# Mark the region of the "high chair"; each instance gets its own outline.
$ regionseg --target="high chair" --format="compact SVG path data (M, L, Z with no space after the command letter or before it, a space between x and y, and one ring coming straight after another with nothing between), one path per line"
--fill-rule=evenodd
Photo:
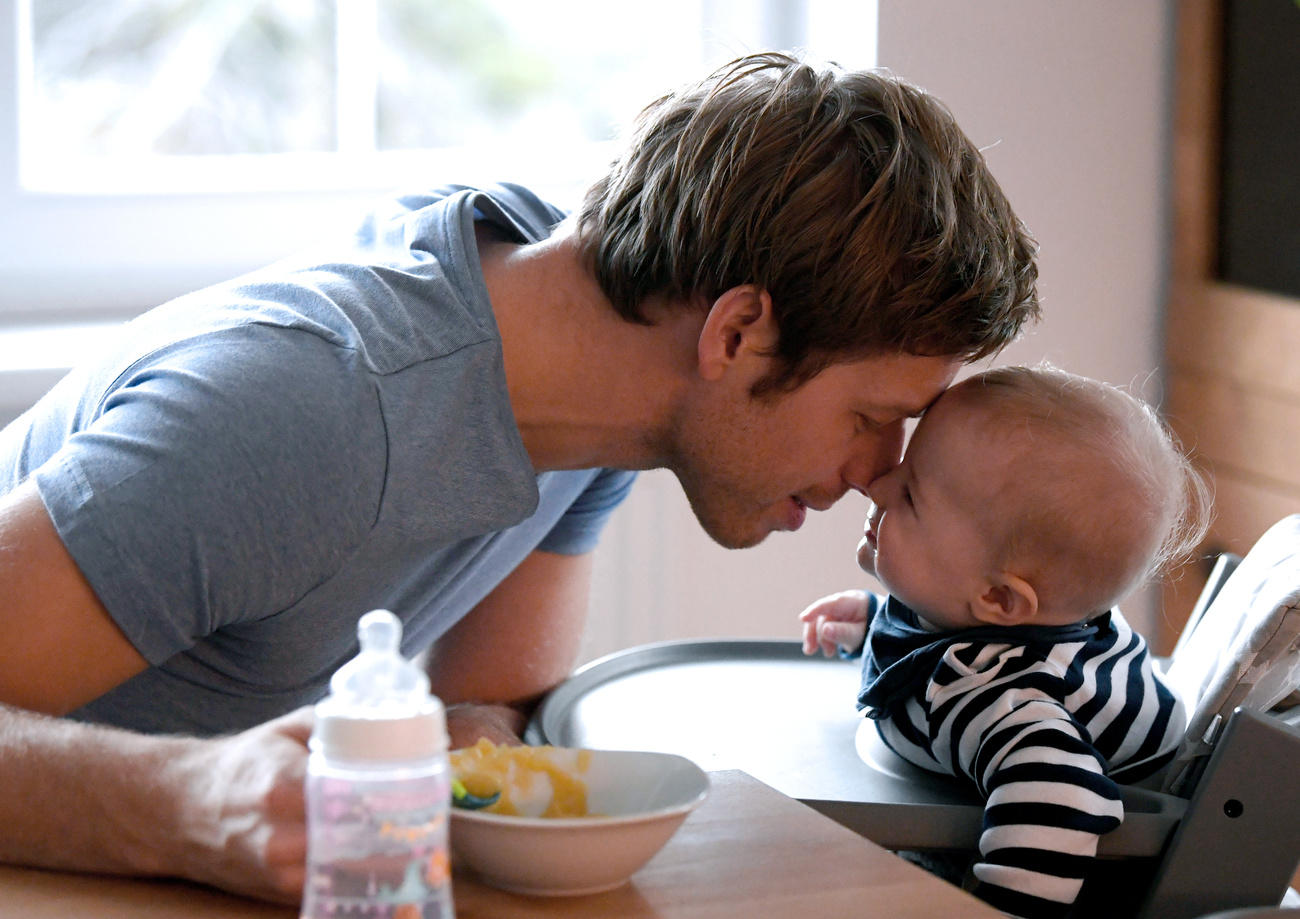
M1300 517L1297 513L1272 526L1242 559L1221 556L1165 669L1170 682L1188 703L1189 727L1173 762L1159 777L1122 790L1126 816L1122 826L1101 839L1099 873L1122 872L1123 882L1102 884L1106 915L1158 919L1193 919L1215 910L1279 904L1300 859L1300 707L1294 704L1300 682ZM712 640L659 642L612 654L583 667L544 699L526 733L527 742L615 749L659 750L687 755L707 769L741 769L889 849L912 852L975 852L980 834L984 804L965 784L915 768L888 751L856 706L858 663L803 656L798 640ZM1113 896L1121 888L1136 891L1128 898Z

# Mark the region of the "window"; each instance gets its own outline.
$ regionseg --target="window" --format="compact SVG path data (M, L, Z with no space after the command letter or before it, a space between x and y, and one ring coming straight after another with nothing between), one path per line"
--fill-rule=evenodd
M0 328L120 320L181 292L267 262L325 233L347 231L366 204L390 190L446 181L519 180L567 207L609 158L609 144L636 107L683 80L750 49L799 47L855 67L874 63L875 4L866 0L659 0L639 5L583 0L13 0L11 16L0 16ZM0 337L0 372L19 359Z
M695 0L662 0L630 17L634 9L597 0L540 4L495 0L27 0L19 38L28 44L20 64L19 148L21 185L28 190L58 193L285 190L318 187L386 187L388 174L415 169L415 163L464 167L465 151L500 151L501 160L525 150L540 171L573 182L587 158L572 155L610 139L632 100L646 99L746 42L723 37L736 31L711 26L718 4Z

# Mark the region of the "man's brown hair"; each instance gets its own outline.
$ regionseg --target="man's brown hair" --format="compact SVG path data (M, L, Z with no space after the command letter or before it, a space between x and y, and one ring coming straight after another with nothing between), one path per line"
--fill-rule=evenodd
M766 53L740 58L699 83L660 98L641 112L626 151L587 192L576 223L582 256L616 310L629 321L647 323L646 298L709 302L735 286L753 283L769 291L779 331L777 369L757 391L792 390L832 363L893 351L974 360L998 352L1037 314L1035 243L1015 214L975 148L942 102L884 71L819 70L786 54Z

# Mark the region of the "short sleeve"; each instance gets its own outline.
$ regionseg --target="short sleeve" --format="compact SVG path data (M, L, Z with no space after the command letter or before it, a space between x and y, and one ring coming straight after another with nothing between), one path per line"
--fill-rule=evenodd
M151 663L159 663L227 624L268 617L292 605L333 573L373 525L382 493L386 448L378 401L368 377L348 366L350 352L301 331L252 325L186 340L137 362L108 388L94 417L34 474L43 500L66 547L119 627Z
M561 554L581 554L593 550L603 528L613 510L626 498L636 477L635 471L601 469L573 502L538 546L540 550Z

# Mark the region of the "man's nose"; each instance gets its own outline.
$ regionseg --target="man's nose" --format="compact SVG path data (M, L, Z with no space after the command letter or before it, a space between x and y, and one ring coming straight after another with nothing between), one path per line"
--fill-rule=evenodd
M872 483L896 467L901 459L904 436L904 423L899 421L875 432L875 436L864 440L863 444L853 452L846 467L844 477L849 486L865 495Z

